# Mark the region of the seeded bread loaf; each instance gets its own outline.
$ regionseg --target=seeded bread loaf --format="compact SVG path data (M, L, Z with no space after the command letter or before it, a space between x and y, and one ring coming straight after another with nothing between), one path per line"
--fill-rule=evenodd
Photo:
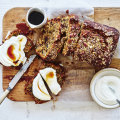
M62 45L60 35L61 35L60 32L61 29L60 18L54 18L56 19L49 20L46 24L46 25L41 28L39 34L40 32L40 36L38 42L37 40L36 48L36 52L43 60L50 61L54 61L56 58L61 49Z
M79 37L80 31L80 24L78 18L78 16L72 15L69 15L61 17L61 37L63 38L61 38L64 43L62 54L65 55L70 55L74 53L74 50L76 47L77 42Z
M86 61L90 64L99 69L106 67L108 67L110 63L115 50L118 42L119 37L119 33L117 29L100 24L95 22L89 21L85 21L82 25L80 37L77 45L77 49L75 51L74 56L75 60Z

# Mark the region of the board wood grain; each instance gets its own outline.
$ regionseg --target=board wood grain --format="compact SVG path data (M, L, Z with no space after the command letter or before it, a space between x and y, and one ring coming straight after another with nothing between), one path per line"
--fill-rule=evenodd
M89 85L92 78L95 73L95 71L93 67L87 64L83 63L71 64L71 61L66 59L66 58L60 56L59 58L66 67L68 70L66 73L67 76L61 92L59 96L58 95L58 100L65 100L65 101L69 99L69 101L81 101L85 100L88 101L92 101L89 91ZM25 83L24 79L33 79L35 72L34 74L35 69L39 67L39 62L36 58L34 61L18 83L10 93L8 96L8 98L14 101L33 101L33 99L30 95L26 95L24 91L24 87ZM120 8L95 8L95 12L94 17L95 21L100 23L108 25L117 28L120 32L120 21L119 23L120 17ZM19 23L20 22L24 22L25 20L26 14L29 8L12 8L14 9L10 9L4 16L3 21L3 41L8 31L14 30L15 28L15 24ZM8 86L9 83L19 69L14 67L3 67L3 89L5 90ZM111 64L110 67L120 69L120 59L113 59Z

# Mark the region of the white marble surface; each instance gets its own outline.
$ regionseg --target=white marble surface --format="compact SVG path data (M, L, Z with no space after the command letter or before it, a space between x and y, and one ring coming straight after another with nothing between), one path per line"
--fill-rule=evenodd
M32 102L14 102L7 99L0 105L0 120L33 120L37 119L48 120L70 120L74 119L89 120L119 120L120 118L120 108L114 109L104 109L100 107L93 102L89 103L87 101L83 103L85 104L80 105L81 107L78 106L78 108L74 107L74 105L72 105L72 107L68 109L67 110L67 106L70 106L66 104L65 103L66 109L64 109L61 107L53 109L53 103L47 103L43 105L36 105ZM37 4L39 4L45 6L51 1L57 3L57 0L34 0L0 0L0 41L2 40L2 19L4 15L7 10L13 7L19 6L23 7L24 6L33 6ZM120 7L120 0L84 0L94 7ZM0 95L2 92L2 71L1 73L2 68L0 65ZM71 111L71 115L70 113Z

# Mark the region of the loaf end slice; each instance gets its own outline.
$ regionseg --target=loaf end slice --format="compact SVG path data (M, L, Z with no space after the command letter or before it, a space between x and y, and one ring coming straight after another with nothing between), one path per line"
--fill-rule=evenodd
M115 28L100 24L95 22L90 21L86 20L82 25L80 37L77 45L77 49L75 50L74 57L75 60L85 61L90 64L94 66L96 69L100 69L103 68L108 67L111 62L111 60L117 46L118 41L119 37L119 31L116 29Z

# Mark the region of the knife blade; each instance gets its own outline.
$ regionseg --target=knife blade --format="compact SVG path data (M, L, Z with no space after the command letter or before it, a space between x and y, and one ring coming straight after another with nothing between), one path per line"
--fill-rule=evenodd
M0 104L1 104L8 94L14 87L22 76L26 71L35 58L37 56L35 55L31 55L28 60L21 68L11 81L9 84L8 88L5 90L0 98Z

